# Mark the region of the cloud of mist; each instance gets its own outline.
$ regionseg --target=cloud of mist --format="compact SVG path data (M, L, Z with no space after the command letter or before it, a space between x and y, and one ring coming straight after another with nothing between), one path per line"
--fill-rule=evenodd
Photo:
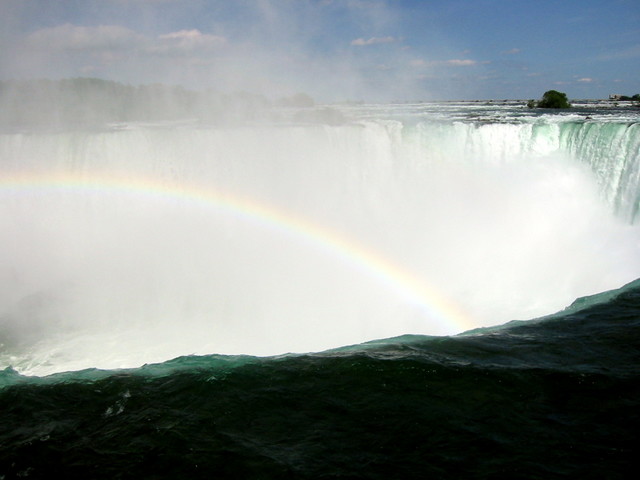
M342 2L309 0L297 2L275 0L211 1L207 2L137 1L112 0L100 4L90 1L77 5L56 8L44 2L13 2L7 13L16 25L30 28L4 28L3 42L7 47L0 55L0 79L94 77L135 84L154 83L180 84L188 88L254 92L276 97L304 91L321 100L370 99L386 100L424 95L420 87L421 77L411 65L411 54L398 33L399 18L392 6L384 1L353 0ZM127 20L127 12L141 24ZM167 18L176 18L174 22L160 17L163 12ZM40 14L36 10L37 3L44 9ZM27 17L42 20L27 22Z
M130 366L191 353L274 353L315 350L407 333L448 334L457 330L429 313L430 297L416 305L414 298L406 298L402 275L381 283L379 272L360 269L349 253L362 246L403 271L426 280L469 312L478 326L543 315L566 306L578 296L605 290L633 279L639 268L637 230L614 220L600 200L597 185L588 169L563 156L547 155L545 141L532 149L541 153L520 158L522 126L498 124L409 129L403 133L390 126L373 122L330 129L303 126L207 129L197 128L135 127L121 130L37 135L3 134L0 151L5 176L23 172L36 178L84 178L89 189L47 188L33 192L7 189L1 192L0 219L3 247L0 253L0 342L11 347L49 341L36 347L59 365L57 334L69 339L64 354L83 362L66 368L87 368L98 358L110 369L115 356L128 360ZM280 228L263 215L243 215L184 194L194 189L203 192L228 192L294 218L304 219L328 232L313 242L289 221ZM125 188L101 188L102 178L149 179L149 185L163 185L160 196ZM355 245L343 254L323 247L331 232L340 232Z

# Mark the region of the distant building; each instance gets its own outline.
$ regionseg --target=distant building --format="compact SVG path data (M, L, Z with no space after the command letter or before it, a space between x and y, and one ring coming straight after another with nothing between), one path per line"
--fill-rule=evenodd
M609 100L620 100L622 96L621 94L610 94L609 96Z

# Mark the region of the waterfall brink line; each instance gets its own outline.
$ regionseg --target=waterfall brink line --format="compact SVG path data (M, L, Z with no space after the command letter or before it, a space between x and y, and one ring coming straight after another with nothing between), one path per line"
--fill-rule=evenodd
M476 327L470 315L454 302L423 278L395 263L379 253L337 231L264 203L260 203L248 197L190 184L174 184L155 179L143 178L100 176L89 176L69 173L61 174L30 173L7 175L0 179L0 195L27 195L35 193L42 194L48 191L57 192L84 193L139 195L149 198L169 199L179 202L189 202L213 208L260 228L268 229L290 238L294 241L305 243L311 248L322 252L330 258L334 258L369 277L417 305L429 320L434 320L455 334Z

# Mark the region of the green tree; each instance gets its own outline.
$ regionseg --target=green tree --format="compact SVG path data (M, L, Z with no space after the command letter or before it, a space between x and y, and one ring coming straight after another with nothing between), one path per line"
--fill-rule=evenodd
M555 90L550 90L545 92L542 98L537 105L538 108L570 108L571 106L569 102L565 93L559 92Z

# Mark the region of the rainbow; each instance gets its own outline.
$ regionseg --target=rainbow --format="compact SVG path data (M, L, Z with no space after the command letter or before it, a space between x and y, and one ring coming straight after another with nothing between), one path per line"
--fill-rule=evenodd
M157 179L101 175L87 176L71 173L50 173L29 172L5 174L0 180L0 196L13 195L45 194L50 191L76 193L95 193L133 195L151 198L169 199L173 201L194 203L209 208L214 208L256 226L278 232L342 262L385 286L420 308L426 317L451 333L456 333L474 328L475 324L469 314L425 280L364 245L349 238L341 233L269 205L257 202L248 197L196 185L175 184Z

